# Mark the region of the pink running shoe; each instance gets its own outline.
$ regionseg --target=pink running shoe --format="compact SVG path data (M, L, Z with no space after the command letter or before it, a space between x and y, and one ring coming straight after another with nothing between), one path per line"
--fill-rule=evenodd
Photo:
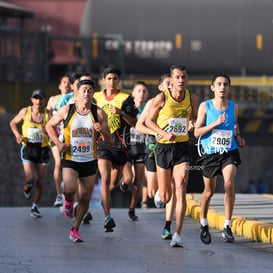
M63 208L63 212L66 217L71 219L74 218L74 210L73 206L74 202L73 201L69 202L66 200L65 200Z
M74 243L79 242L83 242L83 238L79 235L79 230L77 228L73 227L74 228L71 228L69 236L70 240L74 242Z

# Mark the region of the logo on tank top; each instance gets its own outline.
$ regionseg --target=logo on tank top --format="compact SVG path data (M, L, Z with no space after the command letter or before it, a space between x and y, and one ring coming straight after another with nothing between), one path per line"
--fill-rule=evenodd
M201 135L198 139L197 143L194 145L197 146L197 150L199 157L202 157L202 155L207 154L218 153L222 154L226 152L227 154L228 150L225 148L227 147L218 146L214 146L212 150L212 146L206 146L205 149L202 147L201 142Z

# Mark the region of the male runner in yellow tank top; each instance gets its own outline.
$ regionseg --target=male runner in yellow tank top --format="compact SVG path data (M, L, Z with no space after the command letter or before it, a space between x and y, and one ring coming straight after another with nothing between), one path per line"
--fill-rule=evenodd
M186 208L186 191L188 180L189 163L191 158L188 142L189 138L188 131L192 129L197 113L197 97L187 89L188 79L187 69L181 65L173 65L170 72L172 85L170 89L162 92L156 96L147 115L146 122L147 126L157 133L155 150L155 154L157 169L159 192L160 198L163 203L167 203L172 196L172 190L171 183L173 178L175 184L176 210L176 230L172 237L170 245L174 247L178 246L182 247L181 231L184 219Z
M38 218L42 217L38 209L38 203L41 197L43 189L47 167L47 163L49 162L49 139L45 129L45 125L49 119L49 113L46 108L46 96L43 90L38 89L33 91L31 98L32 105L21 109L17 115L10 121L10 126L18 144L22 144L21 153L21 157L23 165L26 181L24 188L24 194L26 199L30 199L32 195L32 187L35 182L35 188L33 202L30 214L33 217ZM17 126L22 122L22 132L19 132Z

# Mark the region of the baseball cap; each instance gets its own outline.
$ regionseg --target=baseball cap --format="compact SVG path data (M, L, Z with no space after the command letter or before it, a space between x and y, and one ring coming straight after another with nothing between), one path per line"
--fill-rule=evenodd
M36 89L38 90L34 90L32 94L32 97L38 97L46 99L46 95L44 91L40 89Z

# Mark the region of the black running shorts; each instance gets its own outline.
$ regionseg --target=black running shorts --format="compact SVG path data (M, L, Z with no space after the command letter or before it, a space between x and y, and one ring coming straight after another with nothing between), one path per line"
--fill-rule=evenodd
M223 173L222 172L223 168L230 164L235 166L238 167L241 163L240 155L238 149L228 152L221 153L223 154L217 153L211 155L207 155L205 154L199 159L197 161L202 167L202 175L208 178L211 178L218 175Z
M145 152L145 145L144 143L140 143L138 144L131 144L128 149L129 161L133 164L144 164Z
M97 160L95 160L87 162L77 162L63 159L62 158L61 163L62 168L70 168L78 172L80 178L81 177L86 177L90 176L95 175L98 169L98 167Z
M41 164L46 164L49 162L50 154L50 148L48 147L36 147L22 146L21 151L21 158L23 163L29 162Z
M155 152L154 150L155 155L156 163L159 167L166 169L173 168L174 166L179 164L183 162L190 162L191 158L189 146L188 142L177 142L179 143L167 144L157 143L155 147Z
M128 153L126 150L115 150L110 148L102 147L98 146L97 151L97 155L98 159L105 159L110 161L114 164L118 166L123 166L129 160Z
M146 154L145 157L145 164L147 171L152 172L156 172L156 165L154 151L151 152Z

